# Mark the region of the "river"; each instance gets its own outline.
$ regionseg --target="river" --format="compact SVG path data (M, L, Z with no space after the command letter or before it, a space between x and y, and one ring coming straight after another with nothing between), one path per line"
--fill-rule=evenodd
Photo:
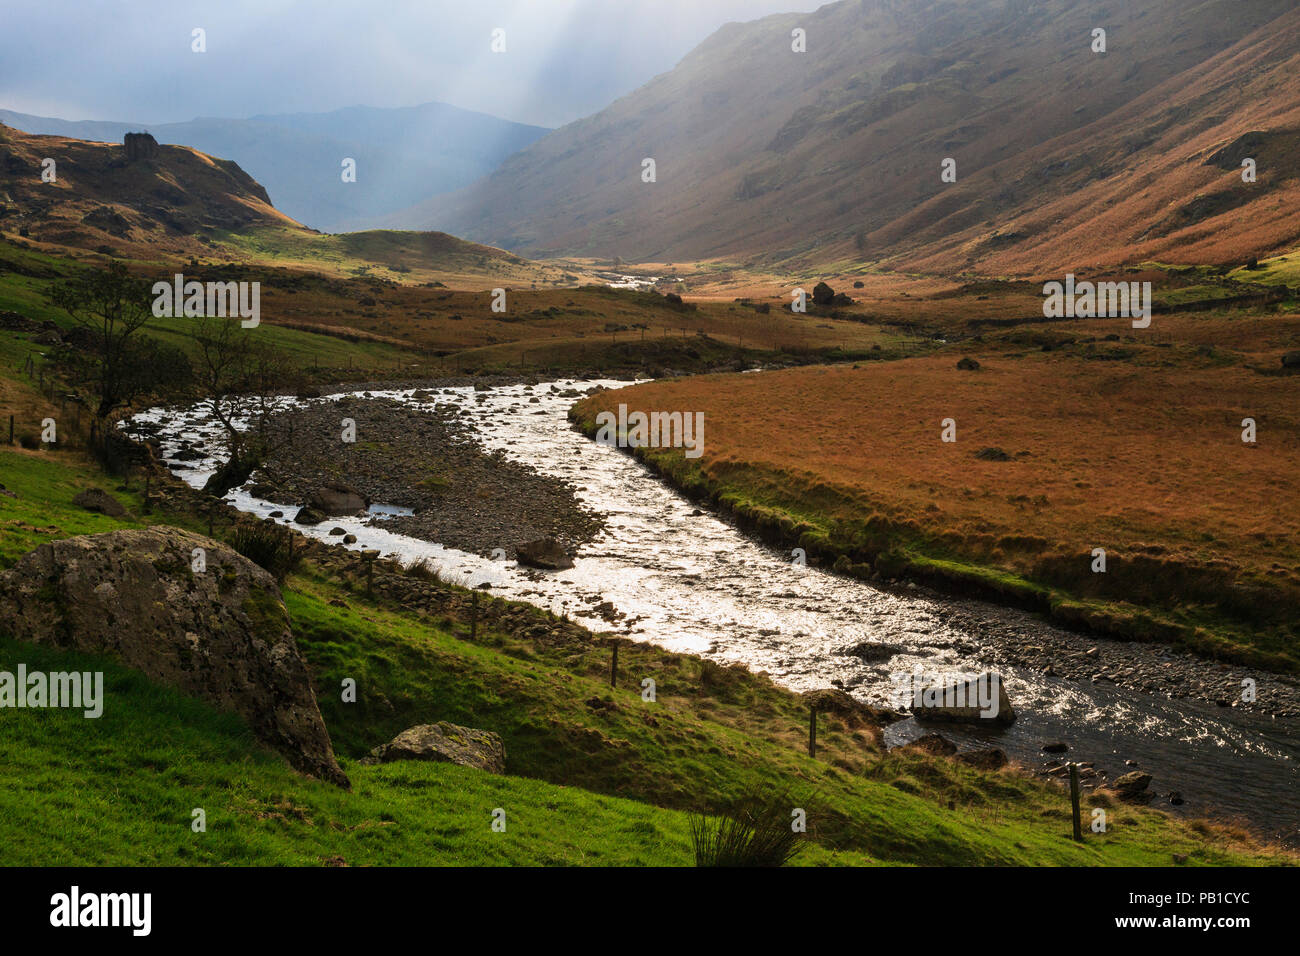
M775 681L797 691L839 685L864 701L906 708L913 674L961 676L999 670L1018 716L1009 728L996 731L950 725L922 727L910 718L886 729L886 742L897 745L935 728L964 749L996 745L1029 769L1044 766L1044 742L1069 742L1069 759L1092 762L1112 779L1135 766L1154 775L1155 802L1171 812L1243 820L1272 840L1300 846L1300 730L1294 722L1189 699L1177 700L1110 683L1060 679L1008 659L1008 634L1063 649L1126 647L1054 627L1032 614L916 589L884 589L808 566L755 541L683 498L618 449L600 445L572 430L566 416L571 402L546 383L475 390L471 387L437 389L428 402L457 404L482 445L572 484L583 502L606 519L606 531L579 551L573 570L544 573L391 533L377 519L339 518L302 531L343 547L327 530L339 525L358 537L352 548L376 549L408 561L426 557L449 579L470 587L489 582L492 593L562 612L593 628L769 673ZM200 409L152 409L135 419L158 424L165 458L190 440L207 455L219 454L220 431ZM217 465L210 457L177 465L179 475L198 488ZM228 498L235 507L264 517L283 508L236 490ZM1167 667L1217 667L1145 645L1131 652L1153 655ZM558 388L621 387L627 382L563 380ZM624 616L613 626L595 611L608 601ZM356 393L413 400L408 390ZM1246 669L1225 669L1226 681L1253 675ZM863 645L887 645L879 656L863 653ZM1179 791L1185 803L1171 806L1169 792Z

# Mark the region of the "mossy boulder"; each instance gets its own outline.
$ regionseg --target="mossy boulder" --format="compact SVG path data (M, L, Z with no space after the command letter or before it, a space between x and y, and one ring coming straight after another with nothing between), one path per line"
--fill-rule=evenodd
M0 631L22 641L114 657L156 681L240 715L258 739L283 754L295 768L347 788L349 782L338 764L276 581L269 573L221 542L181 529L161 525L45 542L0 576Z

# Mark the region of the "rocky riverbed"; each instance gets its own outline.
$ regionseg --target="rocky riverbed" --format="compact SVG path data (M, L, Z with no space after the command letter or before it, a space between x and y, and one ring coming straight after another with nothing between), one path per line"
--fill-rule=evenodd
M270 453L250 484L259 497L282 504L290 517L320 488L333 484L350 486L374 504L412 513L384 514L372 518L390 531L487 556L500 549L513 558L517 544L551 536L570 549L589 541L603 527L600 519L580 504L568 482L540 474L498 453L489 453L472 440L457 408L446 405L417 405L380 397L348 396L280 411L270 418L266 430ZM345 420L355 424L354 441L343 441ZM415 400L435 397L433 389L416 393ZM527 414L527 405L521 404L516 413Z
M1108 685L1172 700L1186 700L1290 723L1300 720L1300 679L1258 669L1207 660L1159 643L1124 641L1068 630L1018 610L949 598L925 588L893 585L893 591L923 595L943 607L945 621L962 633L980 633L989 665L1022 667L1047 677L1096 685ZM958 638L951 647L959 654L971 653L975 646ZM876 670L888 674L892 669L886 665ZM1242 681L1250 681L1250 694Z

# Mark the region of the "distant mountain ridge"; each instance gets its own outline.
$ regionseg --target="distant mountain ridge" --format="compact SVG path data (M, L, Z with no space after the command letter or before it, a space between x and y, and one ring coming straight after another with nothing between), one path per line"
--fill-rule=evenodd
M301 223L328 232L352 231L442 192L462 188L494 170L501 161L550 131L544 128L515 123L441 103L429 103L417 107L386 109L357 106L328 112L253 116L247 119L200 118L186 122L158 124L93 121L69 121L0 110L0 123L30 133L121 144L125 132L148 131L162 144L182 145L234 162L265 187L277 208ZM343 183L341 173L345 157L357 161L356 182Z
M841 0L810 13L784 14L721 28L671 70L593 116L565 126L510 158L484 180L387 218L388 225L441 229L532 256L594 255L667 262L713 257L790 263L877 261L899 268L949 273L1020 274L1140 260L1233 262L1300 243L1300 168L1289 145L1300 132L1300 13L1293 0L909 0ZM1234 165L1236 143L1260 144L1259 182L1247 188ZM955 159L957 182L941 182L941 162ZM645 157L656 162L656 183L640 180ZM791 51L795 29L806 31L807 53ZM1097 28L1106 29L1106 52L1092 50Z
M161 261L266 262L304 269L382 270L391 277L485 275L519 281L553 280L563 273L558 267L547 271L515 255L440 233L371 231L330 235L309 229L273 207L265 189L235 162L206 155L190 147L158 144L151 134L131 134L123 144L26 133L0 124L0 234L56 254L87 258L87 253L153 263Z

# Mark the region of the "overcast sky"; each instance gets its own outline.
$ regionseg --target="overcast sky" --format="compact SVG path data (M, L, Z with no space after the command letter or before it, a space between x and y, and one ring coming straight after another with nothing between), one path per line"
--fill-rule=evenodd
M65 119L163 123L204 116L243 117L268 113L325 111L352 105L395 107L440 101L522 122L554 127L596 111L670 67L723 23L781 12L817 9L822 0L332 0L0 0L0 108ZM207 53L191 52L193 28L206 30ZM506 53L490 52L492 30L505 29Z

